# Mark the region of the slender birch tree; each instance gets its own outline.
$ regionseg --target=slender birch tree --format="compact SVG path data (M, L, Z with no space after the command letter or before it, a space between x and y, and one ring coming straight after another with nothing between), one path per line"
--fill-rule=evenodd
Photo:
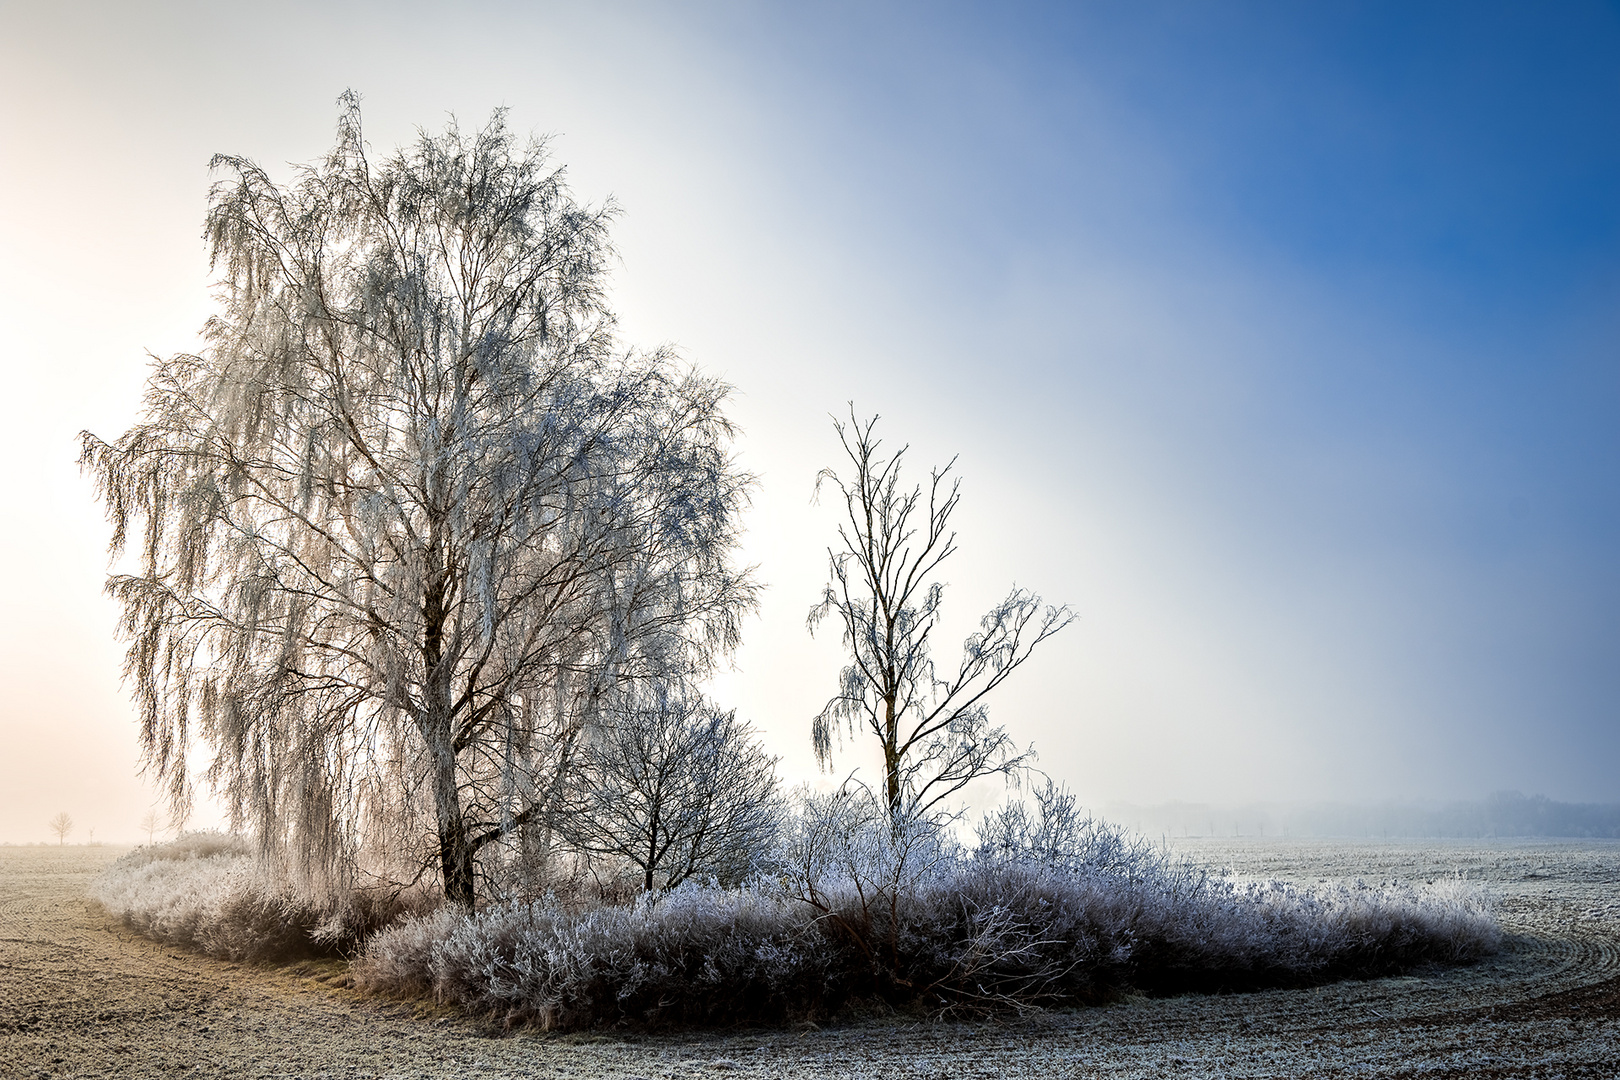
M839 691L813 720L813 743L819 763L829 765L838 733L864 730L877 739L883 757L885 802L892 817L927 816L975 778L994 775L1011 776L1031 759L1032 751L1020 751L1004 728L990 724L985 699L1045 641L1075 618L1068 606L1043 606L1039 596L1016 587L981 619L979 630L966 639L959 663L942 673L932 658L931 637L939 622L944 585L936 576L941 564L958 549L949 520L960 499L960 480L950 475L954 462L931 472L928 487L901 485L901 464L906 446L886 458L874 433L878 417L861 423L852 410L848 426L834 418L834 427L851 468L843 476L829 467L817 477L817 495L825 485L835 489L843 502L838 544L829 550L830 581L807 619L811 633L829 616L838 623L851 660L839 675Z
M119 601L146 762L164 779L176 810L188 804L190 752L198 741L210 750L205 776L268 850L292 853L309 870L340 874L363 842L437 873L448 899L469 906L480 889L480 856L550 814L581 740L606 696L619 686L693 678L733 646L756 587L731 564L748 479L731 462L724 384L682 368L669 354L621 351L603 295L613 208L576 204L540 142L516 143L499 112L476 133L449 128L376 161L363 137L357 96L344 95L335 148L282 187L248 159L220 155L206 223L220 302L199 353L155 360L142 420L111 443L85 432L81 462L97 483L113 526L113 556L134 545L140 568L110 577L107 591Z

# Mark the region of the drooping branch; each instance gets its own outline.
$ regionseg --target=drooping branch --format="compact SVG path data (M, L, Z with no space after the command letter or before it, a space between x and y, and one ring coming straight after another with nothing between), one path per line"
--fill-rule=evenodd
M619 351L604 300L612 208L576 205L539 142L520 147L497 117L476 133L450 129L379 160L364 145L357 98L345 95L336 148L282 187L246 158L219 156L206 227L221 300L200 353L155 361L142 421L112 442L84 433L81 460L108 510L115 558L129 544L141 565L109 586L123 604L128 668L141 704L143 753L184 809L188 748L200 739L213 750L208 775L264 842L328 867L344 863L367 838L388 838L391 858L415 866L432 849L452 898L470 903L478 852L543 817L607 686L698 672L732 647L756 586L730 565L749 482L729 458L724 385L681 368L669 354Z

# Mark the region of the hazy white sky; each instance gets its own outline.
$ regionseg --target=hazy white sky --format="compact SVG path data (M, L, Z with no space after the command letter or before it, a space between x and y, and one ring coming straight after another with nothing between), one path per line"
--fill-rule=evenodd
M132 838L152 795L136 774L134 715L119 685L113 609L100 595L107 528L74 464L78 429L114 436L134 419L147 355L186 349L209 309L201 229L211 153L242 153L270 166L312 159L329 146L341 90L360 90L372 143L389 148L453 114L472 125L504 105L515 128L549 134L579 198L621 202L616 302L628 341L671 343L736 386L743 463L761 476L746 552L770 590L719 693L755 722L793 780L813 777L808 721L833 689L837 643L809 639L803 619L823 578L832 511L809 503L814 476L836 450L827 417L852 399L924 466L959 455L965 495L947 605L959 636L1013 581L1076 607L1082 619L1038 655L991 710L1088 802L1477 796L1505 787L1588 801L1620 799L1620 487L1616 307L1620 260L1620 21L1610 7L1155 5L0 3L0 348L9 418L0 428L0 561L9 571L0 630L0 839L39 840L59 809L104 839Z

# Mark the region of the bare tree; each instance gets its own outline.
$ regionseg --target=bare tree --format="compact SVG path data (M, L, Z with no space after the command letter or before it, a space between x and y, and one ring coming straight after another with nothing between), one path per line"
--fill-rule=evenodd
M591 855L624 861L637 870L644 890L675 886L693 875L710 874L728 884L745 878L775 838L785 814L776 793L775 762L753 742L747 724L737 722L734 710L723 712L701 701L657 688L616 704L611 725L604 726L584 750L578 799L562 828L570 843Z
M838 547L829 549L830 581L807 621L812 633L829 614L837 619L851 661L840 673L840 689L813 721L814 748L823 767L831 761L835 735L846 725L851 732L864 728L879 741L884 761L884 796L892 818L926 816L976 777L1011 774L1030 759L1031 751L1019 751L1003 728L990 725L984 699L1026 661L1036 646L1075 618L1068 606L1043 608L1039 596L1017 588L980 620L980 630L965 641L961 662L941 676L932 659L930 637L938 623L944 586L935 576L941 564L957 549L949 518L959 502L959 479L949 476L955 461L931 473L928 488L901 486L900 468L906 447L885 458L873 433L878 418L858 422L852 408L849 426L835 419L833 424L853 471L846 478L829 468L818 476L817 494L825 483L836 489L844 503Z
M733 646L756 587L730 564L748 480L730 461L725 385L681 368L669 354L620 351L603 295L611 209L575 204L540 143L515 144L500 113L470 136L451 126L375 163L363 138L357 97L345 94L335 149L281 187L249 160L221 155L206 224L221 300L202 353L155 360L143 420L111 444L85 432L82 458L109 509L115 556L137 529L140 571L111 577L107 590L122 603L128 669L141 707L144 757L166 781L177 816L189 804L187 747L199 735L214 751L206 776L223 793L237 827L253 827L265 847L289 850L312 872L342 873L363 841L438 873L452 902L474 902L482 853L544 818L603 699L620 684L699 673Z
M74 825L72 818L65 812L61 812L48 822L50 830L58 836L59 845L65 844L65 838L72 832Z
M139 822L139 827L148 834L148 846L154 842L156 833L164 828L163 819L155 809L150 809Z

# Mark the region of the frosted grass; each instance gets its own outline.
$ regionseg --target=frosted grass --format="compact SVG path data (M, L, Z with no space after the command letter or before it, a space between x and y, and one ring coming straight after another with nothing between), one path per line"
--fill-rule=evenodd
M115 862L93 882L88 896L131 930L162 942L233 961L265 961L351 952L380 927L427 906L419 892L401 896L369 889L318 896L262 863L242 840L216 833L196 833L166 844L139 847Z

